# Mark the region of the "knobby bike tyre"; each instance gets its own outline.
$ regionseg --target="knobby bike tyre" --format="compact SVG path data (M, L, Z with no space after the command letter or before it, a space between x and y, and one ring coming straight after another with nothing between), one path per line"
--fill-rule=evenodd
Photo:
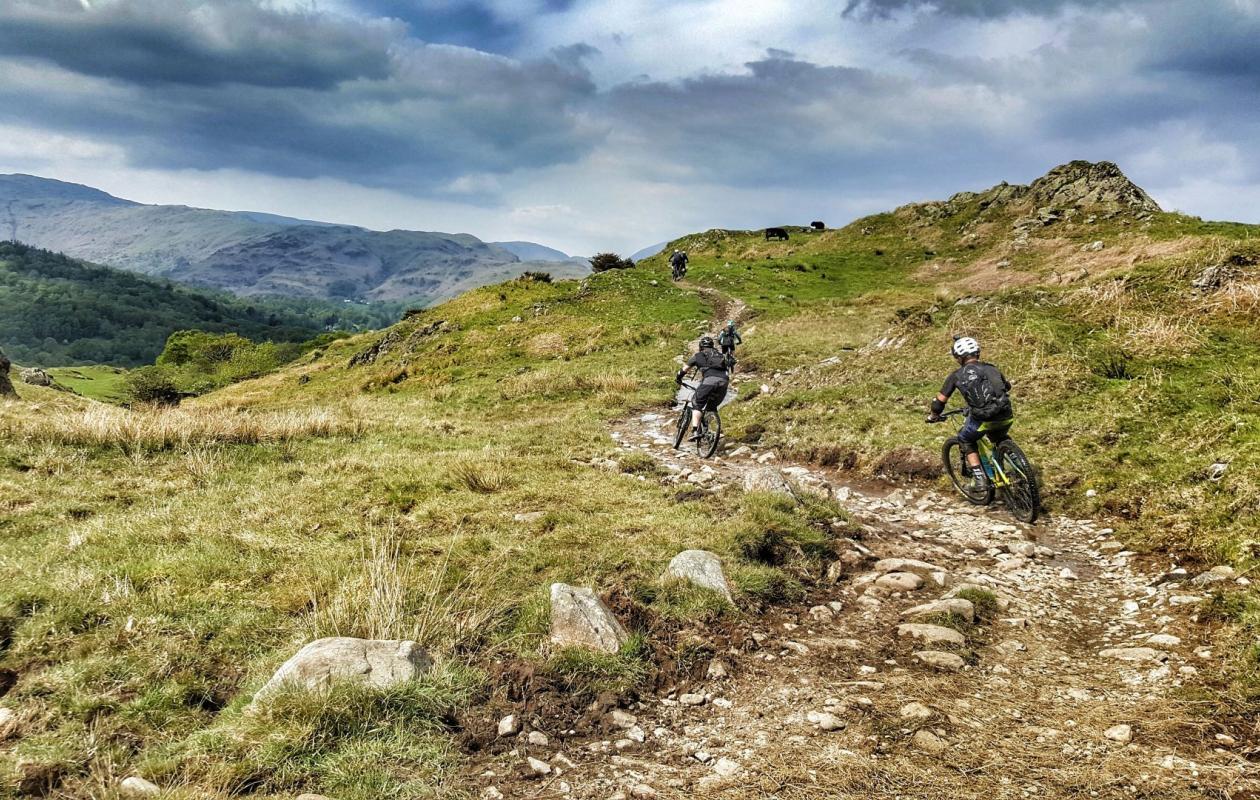
M992 502L994 493L991 481L987 481L983 491L972 490L970 470L966 463L966 457L962 449L960 440L956 437L951 437L945 441L942 450L942 459L946 472L956 489L972 504L982 506Z
M684 403L680 415L676 424L676 430L673 447L676 449L680 447L686 432L691 412L691 408L689 403Z
M1003 500L1014 517L1026 523L1034 522L1040 511L1041 506L1040 489L1038 479L1031 464L1023 452L1014 441L1009 439L999 443L995 448L995 454L1010 484L1003 491Z
M702 425L703 437L696 442L698 455L702 458L711 458L715 453L719 444L721 432L721 421L717 411L705 411L702 417Z

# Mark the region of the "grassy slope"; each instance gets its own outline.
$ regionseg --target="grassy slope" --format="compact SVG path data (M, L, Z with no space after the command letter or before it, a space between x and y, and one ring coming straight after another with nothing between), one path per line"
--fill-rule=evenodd
M118 367L104 366L83 366L54 368L47 370L57 383L87 398L108 403L122 403L126 397L124 382L126 371Z
M28 402L0 407L0 642L0 666L21 676L2 704L20 710L22 736L0 747L0 771L61 770L64 785L87 794L134 770L197 796L246 789L265 795L311 789L342 798L447 795L456 755L441 728L445 711L466 702L490 657L536 653L546 626L545 589L553 579L624 589L665 617L695 602L652 587L662 565L682 547L710 547L729 557L744 606L783 596L809 563L770 567L747 559L753 543L780 536L825 549L824 507L789 510L735 492L697 503L636 474L645 464L623 457L621 472L588 463L612 454L606 422L669 397L673 357L711 315L697 295L671 286L658 256L631 271L600 274L584 284L517 282L475 291L396 326L375 364L349 368L350 357L383 338L378 333L336 343L289 369L203 397L177 419L143 417L145 428L122 430L79 398L19 386ZM689 236L694 281L745 299L754 312L743 363L762 377L804 366L771 395L743 397L725 415L734 434L764 425L763 441L803 455L853 454L854 469L872 473L889 449L907 444L931 454L944 431L921 424L923 405L950 366L944 354L951 329L977 333L1017 384L1020 440L1045 468L1052 510L1124 514L1133 535L1248 563L1248 530L1254 530L1255 354L1255 316L1210 312L1185 299L1188 279L1254 229L1205 225L1185 218L1054 226L996 271L1010 225L965 210L951 219L885 214L844 229L768 244L749 234ZM323 703L291 698L261 715L243 713L251 692L304 640L332 634L419 638L449 656L434 679L386 696L345 695ZM1042 283L1051 266L1088 258L1095 269L1133 274L1120 290L1100 276L1063 288ZM599 666L612 678L636 674L645 664L632 652ZM1222 482L1198 480L1198 471L1213 458L1234 459ZM863 349L889 334L907 338L895 349ZM1081 243L1104 240L1102 253L1080 253ZM1143 330L1179 347L1148 346ZM954 306L956 297L975 294L985 302ZM170 430L200 432L172 443Z

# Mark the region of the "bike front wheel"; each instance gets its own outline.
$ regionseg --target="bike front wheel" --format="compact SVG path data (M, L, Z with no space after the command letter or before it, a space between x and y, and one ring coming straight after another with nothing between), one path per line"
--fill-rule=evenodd
M678 450L687 431L690 420L691 410L689 403L684 403L676 425L676 430L673 447Z
M702 436L696 441L697 453L701 458L711 458L717 450L721 433L721 424L720 417L716 411L711 410L703 412L701 426Z
M1031 464L1023 452L1014 441L1008 439L997 444L995 448L995 456L1009 484L1003 490L1003 500L1014 517L1026 523L1032 523L1037 517L1040 510L1040 489L1037 477Z
M991 481L986 481L983 489L977 489L973 487L970 468L967 463L966 455L962 448L960 440L956 437L950 437L944 444L942 450L942 458L945 470L956 489L974 505L987 505L993 501L994 491Z

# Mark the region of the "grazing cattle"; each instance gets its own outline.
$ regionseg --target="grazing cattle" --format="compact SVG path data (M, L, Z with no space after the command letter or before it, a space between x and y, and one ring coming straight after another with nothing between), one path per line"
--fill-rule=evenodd
M765 240L780 240L785 241L789 239L787 231L781 228L767 228L765 231Z
M826 227L824 221L814 221L810 223L810 227L814 230L819 231L823 231Z

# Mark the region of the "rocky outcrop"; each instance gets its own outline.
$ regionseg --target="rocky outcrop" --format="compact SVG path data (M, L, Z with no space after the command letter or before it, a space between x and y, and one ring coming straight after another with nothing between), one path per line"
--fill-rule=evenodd
M27 384L36 386L47 387L51 387L54 381L50 375L43 370L35 368L29 368L23 370L20 375L22 381Z
M11 362L7 356L0 350L0 397L18 397L13 386L9 375L11 367Z
M1160 212L1160 207L1147 193L1127 178L1115 163L1109 162L1091 162L1080 160L1056 167L1030 185L1028 195L1038 206L1061 207L1086 206L1104 206L1122 210L1142 212Z
M306 645L280 667L269 681L255 694L254 702L263 700L289 685L315 691L327 689L335 682L346 681L383 689L418 678L431 670L433 663L426 651L417 642L405 640L374 640L346 637L331 637L313 641Z
M559 648L575 647L610 653L616 653L628 638L626 631L592 589L575 587L562 583L554 583L550 591L551 612L550 643Z
M682 579L702 588L716 592L729 602L734 602L724 573L721 560L716 554L703 550L687 550L680 553L672 559L664 574L664 577Z

